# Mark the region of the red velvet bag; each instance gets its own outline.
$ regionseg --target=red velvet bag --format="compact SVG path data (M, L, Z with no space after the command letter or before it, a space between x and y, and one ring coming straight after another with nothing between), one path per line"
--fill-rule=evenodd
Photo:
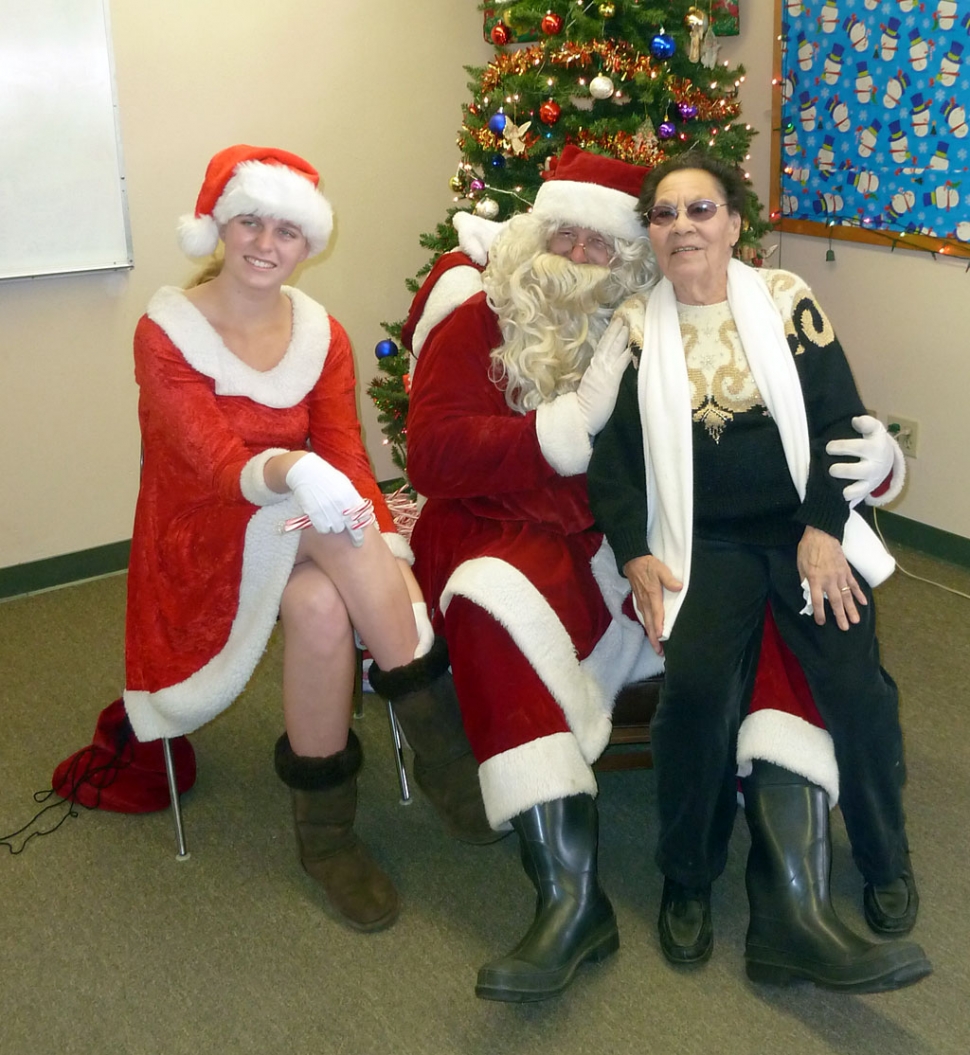
M60 797L87 807L126 813L143 813L165 809L171 805L161 740L142 742L135 737L124 708L123 700L119 698L105 708L99 716L92 743L71 755L57 766L52 777L52 787ZM193 786L196 778L195 750L184 735L170 740L178 790L182 794Z

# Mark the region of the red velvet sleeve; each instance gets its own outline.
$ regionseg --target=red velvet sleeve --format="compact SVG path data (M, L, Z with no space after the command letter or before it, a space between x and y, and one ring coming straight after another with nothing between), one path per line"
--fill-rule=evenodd
M520 414L510 410L499 387L489 379L490 351L501 342L501 333L482 293L461 305L429 335L413 375L408 420L408 476L416 491L430 498L462 499L475 514L500 519L519 519L541 523L565 531L582 530L591 524L584 476L560 477L542 455L536 432L535 412Z

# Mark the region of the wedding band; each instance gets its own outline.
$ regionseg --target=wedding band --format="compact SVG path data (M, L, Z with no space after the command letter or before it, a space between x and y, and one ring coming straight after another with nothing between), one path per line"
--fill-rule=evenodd
M847 586L840 589L842 590L839 592L851 592L851 587Z

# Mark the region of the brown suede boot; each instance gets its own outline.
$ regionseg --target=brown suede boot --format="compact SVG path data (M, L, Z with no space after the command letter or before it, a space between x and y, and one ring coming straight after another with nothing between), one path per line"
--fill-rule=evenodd
M276 773L291 790L296 834L300 860L305 871L322 886L332 909L349 925L361 931L376 931L390 926L397 918L399 907L398 896L389 878L372 858L353 830L357 797L357 776L362 764L362 751L357 735L350 729L346 749L324 758L299 756L294 753L285 732L277 742L275 752Z
M439 636L428 654L400 667L384 672L373 662L369 672L370 684L379 695L392 701L396 717L415 755L414 766L415 780L442 820L448 833L459 840L474 844L492 843L509 833L492 829L486 817L478 776L478 766L464 730L458 701L449 667L447 648L443 638Z

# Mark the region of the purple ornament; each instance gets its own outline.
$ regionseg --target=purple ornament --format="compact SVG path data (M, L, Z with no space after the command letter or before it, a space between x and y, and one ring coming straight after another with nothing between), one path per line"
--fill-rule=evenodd
M489 119L488 124L488 129L497 135L501 135L505 128L507 121L506 115L502 112L498 112Z
M470 188L473 192L477 192L483 190L485 185L481 179L475 178L470 181Z
M650 50L653 56L660 59L668 59L676 52L676 44L673 37L665 33L659 33L652 38L650 44Z
M378 342L375 348L375 357L379 360L396 356L398 353L398 347L394 341L389 339L385 339Z
M697 116L697 107L686 102L680 102L678 105L678 111L682 119L686 120L690 120Z
M664 121L658 126L657 131L659 138L664 139L668 139L673 138L676 134L676 127L671 121Z

